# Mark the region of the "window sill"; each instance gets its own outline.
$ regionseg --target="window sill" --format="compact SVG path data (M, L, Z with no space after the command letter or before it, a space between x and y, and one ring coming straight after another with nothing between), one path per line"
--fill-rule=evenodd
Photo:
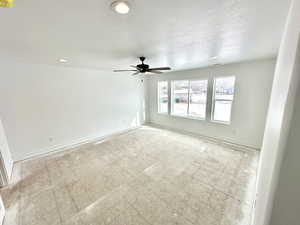
M212 120L209 122L220 124L226 125L230 125L232 123L230 122L220 121L216 120Z
M170 116L175 117L189 119L203 121L207 120L205 119L207 118L203 118L191 116L184 116L172 114L170 114Z
M180 118L194 120L202 121L206 121L206 118L195 117L191 116L183 116L174 114L162 113L157 112L158 115L167 116L175 117ZM232 122L227 122L214 120L210 120L207 122L210 122L218 124L227 125L227 126L232 124L230 123Z
M157 112L157 114L167 116L170 114L166 113Z

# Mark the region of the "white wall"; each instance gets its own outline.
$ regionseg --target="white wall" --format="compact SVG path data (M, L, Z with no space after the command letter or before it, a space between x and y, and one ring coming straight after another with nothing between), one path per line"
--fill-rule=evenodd
M219 66L210 67L206 68L167 73L160 76L154 76L147 81L149 108L149 118L150 122L157 124L200 134L206 136L228 141L233 143L247 146L255 148L260 148L262 143L264 127L271 89L274 72L275 63L275 59L263 60ZM195 120L171 116L163 115L157 113L157 80L189 79L210 79L208 90L211 90L213 85L212 78L215 76L229 76L236 75L235 97L232 109L232 120L230 125L215 123L210 121L210 112L207 116L206 121ZM208 106L211 101L211 96L208 96Z
M287 171L291 172L287 178L279 177L285 182L290 182L291 185L298 181L293 181L294 173L300 173L292 170L300 167L295 167L295 163L299 165L299 154L293 153L295 145L291 143L291 152L285 153L290 127L292 119L293 109L294 105L299 105L299 100L296 96L297 89L300 72L299 66L300 60L300 56L296 54L299 41L300 27L300 0L294 0L291 7L282 42L280 48L275 73L266 125L260 163L257 191L257 197L254 221L254 225L294 225L299 224L299 218L296 223L294 219L299 213L299 201L297 205L298 210L292 209L294 202L290 204L284 200L280 205L276 207L274 212L278 212L278 208L283 209L276 217L272 211L274 203L275 192L278 182L281 165L284 155L287 154L288 159L294 155L296 158L285 161L291 164ZM278 194L291 191L287 196L293 194L295 190L287 188L285 191L279 191ZM294 200L298 199L300 194L298 190ZM278 222L285 221L282 223L276 223L275 219L282 217ZM299 143L296 150L299 152ZM283 171L282 176L287 175ZM280 203L280 200L284 195L278 198ZM275 217L270 220L271 215ZM292 132L296 131L292 127ZM299 183L294 187L299 187ZM292 210L288 214L287 210ZM293 217L289 217L294 213Z
M139 78L130 75L125 73L119 74L101 71L34 64L28 64L5 62L0 62L0 112L14 161L34 155L50 151L58 147L76 143L86 140L108 135L112 133L127 129L144 122L143 103L144 99L143 86Z

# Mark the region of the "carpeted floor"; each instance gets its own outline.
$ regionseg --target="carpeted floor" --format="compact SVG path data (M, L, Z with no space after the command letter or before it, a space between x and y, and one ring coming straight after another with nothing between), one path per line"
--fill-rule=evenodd
M15 164L12 184L0 191L7 210L4 225L11 225L180 225L249 225L254 196L258 151L238 151L187 135L146 126L102 142L88 144L73 150L37 159L20 162Z

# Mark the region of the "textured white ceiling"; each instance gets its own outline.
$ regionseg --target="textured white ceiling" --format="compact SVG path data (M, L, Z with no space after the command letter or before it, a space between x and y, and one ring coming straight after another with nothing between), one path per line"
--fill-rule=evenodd
M271 57L277 54L278 49L289 6L291 0L148 0L129 0L132 7L128 15L118 15L109 8L112 1L106 0L15 0L15 6L11 9L0 8L1 33L0 38L0 57L35 63L58 64L58 58L68 58L67 66L85 67L102 69L107 70L123 68L138 62L136 57L143 55L147 57L147 62L153 66L170 66L176 70L207 66L216 63L225 63ZM219 57L215 60L211 60L215 56Z

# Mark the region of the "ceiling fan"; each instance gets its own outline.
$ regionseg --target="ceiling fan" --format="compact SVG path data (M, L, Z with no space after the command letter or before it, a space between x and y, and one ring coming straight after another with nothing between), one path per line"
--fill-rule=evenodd
M150 68L149 65L145 64L144 63L144 62L146 58L144 57L139 57L142 63L135 66L131 65L130 67L134 68L136 69L128 70L113 70L113 72L125 72L130 71L135 72L131 75L137 75L141 73L145 73L148 72L150 73L159 74L163 73L162 70L171 70L171 68L169 67L164 67Z

